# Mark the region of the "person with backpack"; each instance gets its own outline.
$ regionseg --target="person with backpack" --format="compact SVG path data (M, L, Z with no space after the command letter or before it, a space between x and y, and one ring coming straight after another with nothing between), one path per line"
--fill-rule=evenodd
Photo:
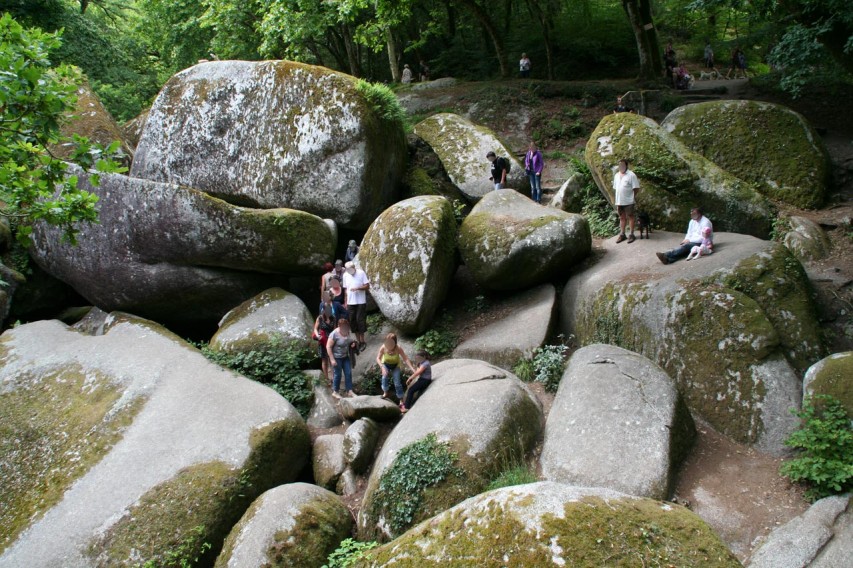
M494 184L495 190L503 189L506 183L506 179L510 169L509 161L503 157L497 157L493 151L489 151L485 157L491 162L491 177L489 178Z

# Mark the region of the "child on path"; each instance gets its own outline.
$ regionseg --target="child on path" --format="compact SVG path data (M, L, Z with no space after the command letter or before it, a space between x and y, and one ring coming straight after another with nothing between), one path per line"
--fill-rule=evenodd
M702 231L702 240L701 244L693 246L690 253L686 259L688 261L699 257L700 256L706 256L713 253L712 230L708 227L704 227Z
M408 389L405 400L400 406L401 412L405 413L414 405L414 396L417 392L426 390L430 385L432 380L431 365L429 358L429 354L423 350L419 350L415 356L415 361L417 365L417 369L409 378L406 382Z

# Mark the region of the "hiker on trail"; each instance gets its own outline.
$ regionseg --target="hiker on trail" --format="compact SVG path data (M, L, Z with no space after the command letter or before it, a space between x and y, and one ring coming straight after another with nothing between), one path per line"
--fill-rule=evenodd
M359 252L359 247L355 240L350 240L347 248L345 254L345 261L348 262L352 261Z
M638 179L634 172L629 169L629 163L627 159L620 159L618 169L614 176L613 183L613 187L618 216L619 216L620 232L616 240L617 244L622 242L628 239L629 244L635 242L635 236L634 232L635 224L635 200L636 194L640 187ZM626 238L625 229L628 223L630 227L630 236Z
M432 376L430 358L429 354L425 350L420 350L416 353L415 360L417 365L417 369L409 378L406 383L408 388L404 402L400 406L402 412L405 413L414 405L414 395L420 391L424 391L432 384Z
M341 373L343 372L345 379L346 396L352 397L354 394L352 390L352 369L351 360L349 356L349 350L355 347L355 339L350 332L350 325L348 321L344 319L338 319L338 326L329 334L326 347L329 360L334 372L333 374L332 395L336 398L340 398L339 389L340 385Z
M541 184L541 176L544 165L543 158L534 141L530 141L528 151L525 156L524 164L526 173L529 179L531 190L531 199L537 203L541 203L541 197L542 193Z
M392 378L395 389L395 393L398 401L402 402L405 394L401 379L401 369L403 362L407 365L410 371L414 373L415 369L402 347L398 343L398 339L395 333L388 333L385 339L377 354L376 361L380 368L382 375L381 384L383 392L382 398L387 399L389 396L389 378Z
M370 286L369 279L364 271L355 267L354 263L351 261L345 264L345 271L343 283L347 296L346 309L349 311L351 327L357 338L359 351L363 351L366 346L365 337L365 333L367 329L366 318L367 291Z
M714 53L709 39L706 39L704 50L704 62L707 69L715 70Z
M519 62L519 73L521 78L529 78L530 74L531 66L531 62L526 53L522 53L521 58Z
M667 45L664 51L665 75L671 84L674 86L674 82L673 71L677 64L676 55L671 40Z
M408 64L405 64L402 73L401 82L404 84L411 84L413 76Z
M678 247L665 252L657 252L656 255L661 262L666 265L685 257L691 252L694 246L701 246L703 239L703 231L706 227L711 230L710 238L713 242L713 227L711 221L704 216L701 207L696 207L691 210L690 215L691 219L689 223L686 235Z
M491 162L491 177L489 178L494 184L494 188L497 190L505 188L508 167L506 163L506 158L501 157L497 157L493 151L489 151L485 157Z
M314 324L312 338L318 341L318 355L321 361L321 367L324 379L328 382L331 378L329 373L330 367L330 360L327 349L327 344L328 338L336 326L334 316L334 310L331 304L321 304L321 313L316 319Z

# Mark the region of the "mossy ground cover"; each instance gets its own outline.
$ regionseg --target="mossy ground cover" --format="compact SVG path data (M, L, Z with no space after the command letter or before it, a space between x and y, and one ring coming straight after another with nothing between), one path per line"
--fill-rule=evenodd
M60 370L45 372L39 376L20 376L16 380L21 386L0 394L0 484L0 553L7 548L23 530L61 500L65 491L104 457L113 445L120 440L123 432L143 405L144 399L138 398L120 410L114 408L123 390L97 371L84 372L79 366L69 365Z

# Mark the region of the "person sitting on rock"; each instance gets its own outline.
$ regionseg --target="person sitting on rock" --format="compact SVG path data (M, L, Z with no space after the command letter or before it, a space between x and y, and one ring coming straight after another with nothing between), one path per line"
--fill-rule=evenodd
M408 389L405 400L400 406L401 412L406 413L413 405L415 401L414 397L417 392L424 391L431 385L432 379L431 364L429 360L429 354L424 350L419 350L414 357L418 367L416 371L409 377L406 382Z
M661 262L666 265L676 261L690 254L694 246L701 246L703 239L703 230L706 228L710 229L711 233L710 239L713 240L713 227L711 222L708 218L704 216L701 208L697 206L692 209L690 213L691 218L685 237L677 248L664 252L657 252L656 255Z
M382 398L387 400L389 393L389 374L393 379L397 400L402 401L405 393L402 385L401 376L401 367L404 361L412 373L415 373L415 369L402 347L398 343L397 335L393 333L388 333L377 354L376 361L382 373L381 384L383 392Z
M713 253L712 230L708 227L704 227L702 230L702 235L703 237L701 245L694 246L691 250L691 252L686 259L688 261L699 257L700 256L706 256Z

